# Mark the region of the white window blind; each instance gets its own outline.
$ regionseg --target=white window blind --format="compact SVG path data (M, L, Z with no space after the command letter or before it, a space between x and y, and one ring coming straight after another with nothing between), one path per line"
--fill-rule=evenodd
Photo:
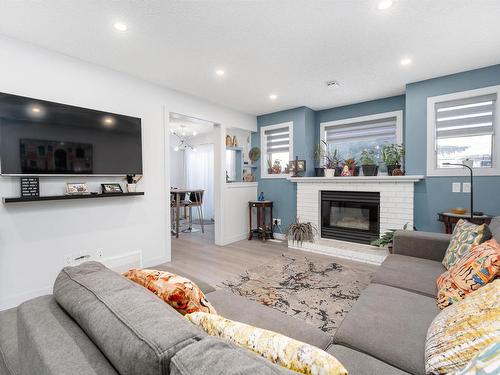
M356 141L386 140L394 143L396 138L397 120L396 116L386 118L336 125L326 126L325 129L326 142L328 143L357 140Z
M277 153L289 152L290 144L290 130L289 126L285 126L280 128L265 130L264 134L266 139L266 151L268 154Z
M436 140L450 138L484 135L494 135L494 130L495 106L497 98L497 94L488 94L474 97L441 102L435 104L436 135Z

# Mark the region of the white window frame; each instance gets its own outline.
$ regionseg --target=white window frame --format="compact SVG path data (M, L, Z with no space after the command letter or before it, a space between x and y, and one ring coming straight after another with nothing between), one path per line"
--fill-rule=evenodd
M469 169L462 167L437 168L436 141L436 128L435 107L436 103L490 94L497 94L497 98L495 106L495 116L493 121L494 133L492 149L492 168L473 168L474 176L493 176L500 175L500 86L491 86L478 89L458 92L437 96L427 98L427 176L469 176Z
M334 121L326 122L320 124L320 139L326 143L326 135L325 128L332 126L337 126L361 122L383 119L392 117L396 117L396 143L401 144L403 143L403 110L380 113L364 116L343 119Z
M269 174L267 171L267 138L265 135L265 130L271 130L280 128L288 126L289 130L289 161L293 160L293 122L286 122L277 124L264 126L260 127L261 151L262 151L261 160L261 178L266 179L286 178L290 175L285 173L279 174Z

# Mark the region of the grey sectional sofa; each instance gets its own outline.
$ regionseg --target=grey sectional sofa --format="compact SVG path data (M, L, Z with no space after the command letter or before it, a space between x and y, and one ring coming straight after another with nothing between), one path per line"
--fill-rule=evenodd
M54 284L54 294L33 299L15 308L0 313L0 375L41 374L70 374L74 375L101 374L169 374L173 375L224 374L292 374L292 372L271 364L247 351L215 338L209 337L148 291L95 262L89 262L77 267L63 269ZM449 235L419 232L397 231L394 240L394 253L388 257L373 277L372 283L362 294L333 337L301 321L223 290L216 290L206 283L177 269L165 267L163 269L183 275L198 283L218 312L225 317L279 332L324 349L342 362L351 375L380 375L424 374L424 349L426 333L431 321L439 312L435 302L436 289L435 278L445 270L440 262L448 245ZM500 217L490 226L494 236L500 241Z

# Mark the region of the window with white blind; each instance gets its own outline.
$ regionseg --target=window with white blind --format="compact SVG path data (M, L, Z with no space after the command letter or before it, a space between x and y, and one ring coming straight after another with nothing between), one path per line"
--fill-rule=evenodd
M375 157L377 162L381 162L381 154L382 146L387 143L402 143L402 111L395 111L354 118L345 119L321 124L321 137L327 144L330 151L337 150L340 155L344 158L348 158L352 157L358 160L363 150L367 149L375 151Z
M285 177L289 172L289 163L293 156L293 123L292 122L260 127L261 137L261 148L262 152L261 161L261 177L268 178L276 178Z
M434 97L428 99L428 152L427 171L429 175L454 175L463 173L462 167L448 164L460 164L468 159L476 171L475 174L484 175L499 174L499 143L498 106L499 86L498 86Z

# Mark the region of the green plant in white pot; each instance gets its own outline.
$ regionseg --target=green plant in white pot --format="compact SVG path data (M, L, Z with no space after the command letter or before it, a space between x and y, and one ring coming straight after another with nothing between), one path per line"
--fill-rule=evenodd
M398 169L401 173L401 167L405 153L404 145L400 144L385 144L382 149L382 158L387 167L388 171L388 175L390 176L394 175L394 171Z

